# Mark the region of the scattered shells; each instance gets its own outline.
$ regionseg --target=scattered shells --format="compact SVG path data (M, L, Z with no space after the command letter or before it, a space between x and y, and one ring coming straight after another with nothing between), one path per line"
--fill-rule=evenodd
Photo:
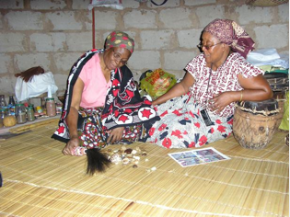
M127 154L131 154L132 153L133 155L132 151L134 151L130 148L127 149L123 151Z
M137 168L142 156L147 156L147 153L143 150L140 149L140 147L132 148L127 148L127 146L123 145L123 146L117 149L105 149L105 154L111 162L117 164L120 162L124 165L133 164L132 166L133 168ZM150 171L153 171L157 169L153 167ZM145 161L149 161L146 157Z
M122 160L120 155L117 153L113 154L110 158L111 162L116 163L120 162Z
M130 159L129 158L124 158L122 161L124 165L125 163L125 165L130 163Z

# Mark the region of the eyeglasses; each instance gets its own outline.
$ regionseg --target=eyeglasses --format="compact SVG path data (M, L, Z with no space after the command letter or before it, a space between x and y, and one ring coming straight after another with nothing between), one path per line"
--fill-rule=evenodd
M199 44L196 46L200 49L204 48L203 47L207 50L208 50L213 47L217 45L223 43L221 42L218 43L213 45L205 45Z

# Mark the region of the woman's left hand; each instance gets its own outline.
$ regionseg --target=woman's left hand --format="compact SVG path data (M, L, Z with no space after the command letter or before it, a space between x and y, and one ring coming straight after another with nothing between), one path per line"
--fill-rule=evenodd
M232 97L232 92L223 92L225 93L221 93L214 95L214 96L210 101L210 106L211 111L217 111L215 112L219 113L228 105L232 102L233 102Z
M115 144L114 143L121 140L123 135L124 127L117 127L119 128L115 128L111 130L110 130L107 132L109 136L107 140L107 143Z

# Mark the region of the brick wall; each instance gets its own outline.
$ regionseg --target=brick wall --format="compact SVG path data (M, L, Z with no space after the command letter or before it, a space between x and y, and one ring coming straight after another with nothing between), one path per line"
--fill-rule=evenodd
M270 7L257 7L245 5L242 0L170 0L163 6L157 7L149 3L140 3L134 0L123 0L124 10L117 10L112 8L98 7L95 11L95 23L96 29L95 33L96 47L101 49L107 34L116 29L125 31L135 39L136 45L135 51L129 61L128 65L138 80L140 74L148 69L155 69L160 67L174 74L178 77L182 77L184 73L183 69L188 62L199 53L196 46L199 42L200 32L209 22L216 18L223 18L232 19L244 27L256 42L256 49L267 48L276 48L279 53L289 53L289 3ZM0 94L10 94L14 92L15 80L14 74L39 65L47 71L53 72L59 91L59 95L64 92L68 73L72 65L81 54L92 48L92 13L88 9L89 0L0 0Z

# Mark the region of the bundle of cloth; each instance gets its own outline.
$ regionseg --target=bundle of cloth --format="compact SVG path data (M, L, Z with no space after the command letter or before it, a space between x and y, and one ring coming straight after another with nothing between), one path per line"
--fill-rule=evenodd
M30 98L37 97L45 93L49 93L49 95L55 94L58 89L54 79L53 73L49 71L45 71L42 67L38 66L36 66L28 69L22 72L15 74L17 78L15 86L15 95L16 99L18 102L26 100Z
M256 51L252 51L247 57L247 61L263 70L265 72L264 77L266 78L270 85L273 91L284 91L284 92L289 90L289 81L288 77L289 77L288 73L289 65L289 55L285 54L278 54L277 50L274 48L270 48L268 49L261 49Z

